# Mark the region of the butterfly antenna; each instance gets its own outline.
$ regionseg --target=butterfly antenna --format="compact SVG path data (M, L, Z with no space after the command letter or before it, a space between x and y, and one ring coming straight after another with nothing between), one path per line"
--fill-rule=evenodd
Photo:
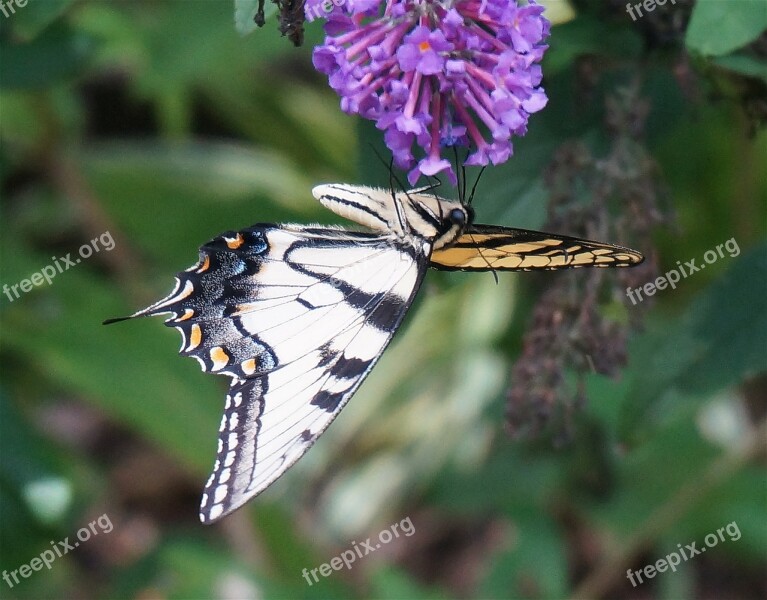
M434 180L434 183L430 183L429 185L419 189L420 192L427 192L437 188L442 185L441 181L438 177L434 176L428 176L429 180Z
M128 320L134 317L132 316L134 315L130 316L111 318L107 319L102 322L103 325L107 325L111 324Z
M394 201L395 196L394 187L394 183L395 177L394 179L393 162L393 155L388 164L389 176L389 184L390 192Z
M499 280L496 269L492 266L487 258L484 254L480 245L475 239L472 233L469 233L469 237L476 248L480 257L481 257L493 275L496 285L499 284ZM480 179L486 167L483 166L478 175L472 187L471 192L466 203L466 204L471 205ZM462 203L465 196L465 189L466 177L465 168L462 164L461 169L463 175L462 179L464 183Z
M466 169L464 164L461 164L460 168L462 175L462 203L466 196L466 184L467 180L466 173ZM471 201L471 198L469 198L468 202L470 205Z
M376 156L382 164L388 168L389 172L389 182L390 192L400 226L405 230L406 229L406 222L401 210L400 204L396 196L393 183L395 181L400 188L406 195L409 198L407 191L400 180L394 172L393 165L393 155L388 164L386 162L376 148L371 143L370 146Z
M480 171L474 183L469 197L468 204L471 204L473 200L478 184L483 173L487 166L483 166ZM464 180L465 182L465 178L464 176Z
M394 172L393 165L393 156L388 163L384 159L375 147L371 143L370 146L376 156L383 165L388 168L389 174L390 189L393 195L394 193L394 187L393 182L396 182L400 189L404 192L406 192L406 189L401 180L397 176Z
M464 199L465 183L465 172L462 167L464 166L462 164L460 169L459 166L459 161L457 149L455 145L453 145L452 148L454 156L454 163L456 172L457 182L457 188L459 196L459 201L464 205L463 197Z
M428 179L430 182L429 186L422 191L430 191L440 186L441 182L438 177L434 176L428 176ZM443 219L442 205L441 201L438 205L440 213L440 219ZM432 178L436 183L431 183Z

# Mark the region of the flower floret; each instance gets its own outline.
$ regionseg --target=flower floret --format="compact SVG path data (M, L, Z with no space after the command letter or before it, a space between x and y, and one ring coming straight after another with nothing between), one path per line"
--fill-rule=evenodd
M511 135L525 135L529 115L543 109L548 99L540 86L542 75L539 63L546 48L544 41L549 32L549 23L542 15L544 9L533 1L521 6L514 0L336 0L326 23L326 42L314 50L314 66L329 77L330 86L339 94L343 110L375 121L398 166L410 170L408 177L412 184L422 175L431 176L444 171L454 183L456 174L441 152L456 145L471 148L465 164L473 165L500 164L512 155ZM315 10L319 0L307 0L306 11ZM421 159L414 152L414 146L420 148Z

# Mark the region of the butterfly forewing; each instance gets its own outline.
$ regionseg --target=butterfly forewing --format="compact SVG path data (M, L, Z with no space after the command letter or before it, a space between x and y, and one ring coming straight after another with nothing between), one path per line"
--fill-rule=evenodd
M604 243L541 232L520 229L476 224L466 228L460 237L447 248L436 250L431 255L430 266L442 270L472 270L477 271L500 270L550 270L590 266L602 267L630 266L641 263L644 257L634 250Z

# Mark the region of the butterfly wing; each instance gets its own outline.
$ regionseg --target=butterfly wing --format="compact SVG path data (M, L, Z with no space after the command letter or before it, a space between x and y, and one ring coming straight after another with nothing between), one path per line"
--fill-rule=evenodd
M177 276L176 288L168 297L132 316L172 313L166 324L177 328L183 336L181 353L197 359L203 370L233 377L219 431L217 458L203 495L200 519L209 524L236 509L270 485L306 452L348 401L383 352L406 313L423 278L431 247L425 242L419 247L406 246L393 237L341 230L295 226L256 225L243 231L224 234L200 248L200 262Z
M544 269L548 270L583 267L619 267L640 264L644 258L641 253L624 247L588 240L535 231L477 224L466 228L456 241L447 247L433 251L430 260L430 266L442 270L456 270L479 271L499 270L503 271Z

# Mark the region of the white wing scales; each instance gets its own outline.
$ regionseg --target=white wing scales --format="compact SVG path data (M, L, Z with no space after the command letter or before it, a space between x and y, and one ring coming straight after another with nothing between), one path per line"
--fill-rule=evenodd
M431 246L407 247L392 236L294 226L257 225L239 232L229 232L201 247L199 264L179 274L173 294L134 316L167 312L174 314L166 323L179 329L183 337L182 353L196 358L204 370L233 377L220 426L216 461L202 498L200 519L207 524L228 514L265 489L304 454L345 405L385 349L409 307L425 271Z
M364 359L348 356L348 348L337 352L329 363L319 366L323 359L323 351L314 352L299 360L279 368L270 375L246 380L234 380L227 401L230 406L221 422L227 426L232 422L231 414L244 414L245 420L236 419L234 430L226 428L221 432L217 462L206 488L201 509L201 520L211 522L234 510L265 489L300 458L328 426L353 394L378 357ZM370 333L374 335L366 349L381 352L390 339L372 326L361 324L351 330L355 339L361 339ZM249 406L243 409L236 406L238 395L245 397ZM227 457L234 461L232 470L228 471ZM232 442L240 449L232 453Z

